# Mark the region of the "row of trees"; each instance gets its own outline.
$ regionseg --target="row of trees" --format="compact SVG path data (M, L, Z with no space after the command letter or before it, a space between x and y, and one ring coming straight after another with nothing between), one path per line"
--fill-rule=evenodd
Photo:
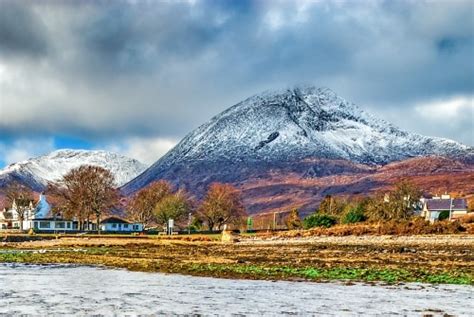
M177 224L183 226L189 226L191 220L193 225L199 229L204 226L209 230L221 230L224 224L233 224L238 225L242 223L246 215L238 190L229 184L215 183L211 184L200 205L185 191L181 189L175 190L169 182L163 180L157 181L139 191L127 202L122 201L119 192L116 188L113 174L109 170L96 166L81 166L70 171L56 184L49 184L46 193L54 215L63 217L67 219L77 219L79 224L79 230L86 229L91 221L95 221L99 231L100 229L100 222L104 215L115 209L124 208L130 220L144 224L145 228L154 225L165 225L169 219L174 219ZM33 193L29 188L18 183L14 183L7 189L6 196L10 204L15 203L21 227L26 216L26 212L34 212L31 208L31 204L34 198Z
M243 223L246 215L238 190L229 184L213 183L200 203L195 200L183 189L173 190L173 186L167 181L161 180L153 183L137 192L128 202L123 203L114 182L114 176L109 170L95 166L82 166L68 172L58 185L50 185L47 190L48 200L51 204L53 213L68 219L76 218L79 223L79 230L84 230L84 223L89 224L91 220L95 221L99 230L102 216L115 208L125 208L128 216L132 221L142 223L145 228L156 225L166 225L169 219L174 219L179 226L186 227L191 225L197 229L221 230L224 224L233 224L239 226ZM317 211L302 221L296 209L292 210L285 221L289 229L318 226L330 226L335 223L353 223L367 220L372 221L384 221L409 219L413 213L422 193L417 187L405 180L395 184L395 189L384 195L352 199L328 196L322 201ZM33 199L33 192L25 186L15 183L7 189L6 197L12 204L15 200L19 221L22 223Z
M60 215L69 219L74 218L78 219L80 230L84 229L83 226L85 220L88 224L91 218L95 218L98 228L102 215L111 209L116 207L119 201L119 195L115 187L113 174L109 171L103 168L95 166L82 166L72 170L62 178L58 184L50 184L47 189L46 193L54 215ZM26 220L27 213L34 215L36 210L33 205L34 197L33 191L29 187L14 181L6 190L6 195L7 201L16 211L20 225L20 229L23 229L23 221Z
M164 180L160 180L149 185L138 192L131 198L127 206L128 215L131 220L142 223L147 227L154 225L165 225L170 218L182 226L193 226L197 229L201 229L203 225L209 230L221 230L224 224L230 224L239 225L243 220L246 214L237 189L229 184L215 183L211 184L203 200L199 205L183 190L173 191L170 183Z
M319 208L315 213L304 219L301 225L307 228L317 226L321 226L328 227L336 223L354 223L368 220L372 222L396 220L406 220L413 217L415 210L420 207L419 202L423 192L413 184L405 180L397 183L392 191L382 194L378 194L373 197L350 198L328 196L321 202Z
M181 227L192 225L198 229L205 227L209 230L221 230L224 224L240 225L244 221L246 214L238 190L229 184L215 183L211 184L201 203L197 203L187 192L181 189L175 190L168 181L161 180L153 183L139 191L127 202L121 200L120 193L116 188L113 174L109 170L95 166L83 166L71 170L56 184L49 184L46 193L54 215L63 217L67 219L77 219L79 224L79 230L85 230L93 220L100 231L100 222L104 215L115 209L125 208L127 215L132 221L142 223L146 229L154 225L165 225L171 218ZM33 193L28 187L15 183L7 189L6 198L11 204L15 202L19 220L22 225L27 212L33 212L30 207L34 198Z

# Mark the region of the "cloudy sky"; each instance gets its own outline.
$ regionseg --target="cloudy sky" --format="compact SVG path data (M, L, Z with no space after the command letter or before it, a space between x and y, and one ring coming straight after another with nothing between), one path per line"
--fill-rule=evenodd
M287 87L302 83L328 87L363 108L410 131L453 139L474 146L474 1L269 1L10 1L0 0L0 166L61 148L109 149L152 163L190 131L221 111L247 97L266 89Z

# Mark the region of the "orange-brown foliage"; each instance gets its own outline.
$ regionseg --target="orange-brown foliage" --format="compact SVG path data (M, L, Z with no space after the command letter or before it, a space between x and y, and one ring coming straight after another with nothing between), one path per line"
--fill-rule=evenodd
M393 221L375 224L358 224L338 225L333 227L327 228L318 227L307 230L297 230L278 233L275 235L282 237L305 237L326 235L329 236L343 236L354 235L358 236L363 235L409 235L432 234L453 234L465 232L469 232L469 230L474 230L474 225L470 224L462 224L458 221L443 221L432 223L430 223L420 218L408 221ZM262 234L259 236L264 237L270 234Z

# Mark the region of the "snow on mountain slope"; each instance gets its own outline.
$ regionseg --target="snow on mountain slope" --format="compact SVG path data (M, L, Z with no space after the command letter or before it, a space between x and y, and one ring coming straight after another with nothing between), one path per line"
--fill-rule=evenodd
M123 187L125 193L130 193L159 178L167 178L177 183L183 180L190 180L193 176L202 180L194 185L204 186L206 182L201 177L211 180L236 180L230 174L241 175L241 180L250 169L269 169L283 165L293 164L295 168L301 168L300 162L305 159L345 160L354 164L381 165L413 157L420 157L433 155L453 157L473 157L474 149L448 139L428 137L404 131L385 121L371 115L326 88L304 87L297 87L292 89L269 91L250 97L216 116L189 134L176 146L141 175Z
M59 180L72 169L84 165L93 165L103 167L111 171L114 175L117 186L121 186L135 177L145 170L146 166L138 161L121 155L105 151L69 150L59 150L46 155L30 159L25 161L12 164L0 171L0 187L4 187L13 181L18 181L27 185L35 190L40 191L50 182L54 182Z

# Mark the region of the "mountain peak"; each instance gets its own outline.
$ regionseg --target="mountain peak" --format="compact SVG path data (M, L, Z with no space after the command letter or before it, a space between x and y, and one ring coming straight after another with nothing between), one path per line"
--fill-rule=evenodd
M42 191L49 182L55 182L59 180L69 171L82 165L91 165L103 167L109 170L114 174L117 185L120 186L133 178L145 170L146 166L139 161L111 152L99 150L88 150L60 149L45 155L40 156L16 163L11 164L0 171L0 187L7 186L10 181L19 181L35 190Z
M195 173L201 175L199 171L207 171L205 183L210 179L227 180L218 169L227 169L234 165L239 178L244 178L247 171L251 169L291 168L303 160L346 160L355 164L380 165L409 158L433 155L456 157L473 154L473 149L451 140L423 136L404 131L385 121L375 117L339 96L329 88L319 88L312 86L298 86L277 90L269 90L251 97L231 107L213 118L189 134L176 146L138 178L125 186L125 191L130 191L147 184L155 179L164 177L178 181L186 177L182 173Z

